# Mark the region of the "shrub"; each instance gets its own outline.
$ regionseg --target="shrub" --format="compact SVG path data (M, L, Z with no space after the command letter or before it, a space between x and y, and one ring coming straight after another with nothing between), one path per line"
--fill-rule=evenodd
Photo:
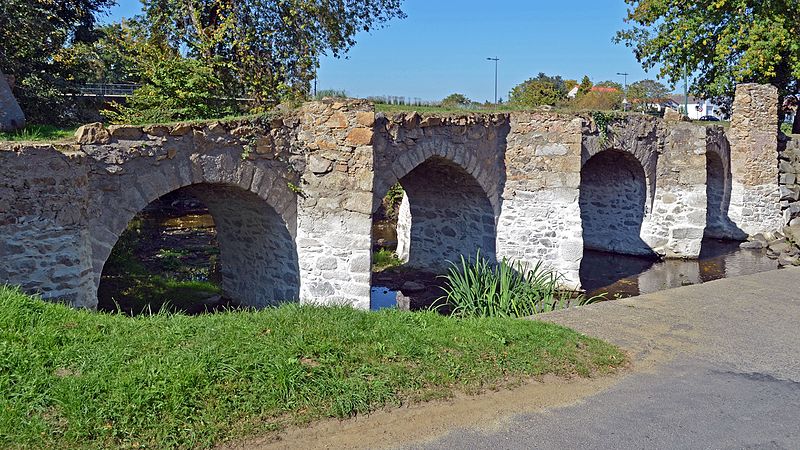
M399 259L395 253L390 250L382 248L373 253L373 271L378 272L391 268L400 266L404 263Z
M511 262L505 258L498 264L493 264L478 252L475 258L467 261L462 255L460 265L451 262L447 275L442 276L446 281L443 289L446 295L439 299L438 306L444 300L452 306L454 315L462 317L525 317L575 306L579 306L598 301L601 297L594 297L587 300L583 295L575 296L570 292L563 291L558 288L563 277L555 272L544 267L540 261L532 267L520 262Z

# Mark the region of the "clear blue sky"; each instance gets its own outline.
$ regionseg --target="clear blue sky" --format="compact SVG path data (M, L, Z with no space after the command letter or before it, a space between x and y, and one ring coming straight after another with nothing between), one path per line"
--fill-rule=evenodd
M593 81L612 80L623 82L617 72L630 72L629 82L645 78L655 78L656 73L645 74L629 48L612 43L612 37L623 25L627 5L621 0L582 0L562 1L528 0L405 0L403 8L409 17L390 22L387 27L358 35L356 44L343 59L323 57L318 75L318 89L340 89L352 96L392 95L437 100L457 91L476 101L492 100L494 93L494 64L485 58L499 56L499 97L506 98L511 87L541 72L578 80L588 74ZM139 0L120 0L104 21L110 21L136 14L140 9Z

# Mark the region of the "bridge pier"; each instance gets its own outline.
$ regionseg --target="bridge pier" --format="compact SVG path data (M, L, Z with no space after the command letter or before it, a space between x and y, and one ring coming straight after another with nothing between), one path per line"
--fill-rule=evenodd
M728 133L730 144L730 164L732 176L732 184L730 204L730 216L734 223L748 235L779 230L785 225L780 203L781 193L778 181L779 176L778 155L776 151L778 144L778 91L774 86L753 84L741 84L737 86L730 129Z

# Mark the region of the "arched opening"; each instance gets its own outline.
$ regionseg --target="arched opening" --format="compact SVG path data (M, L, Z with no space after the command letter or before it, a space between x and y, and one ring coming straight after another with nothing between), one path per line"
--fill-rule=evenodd
M135 216L118 240L104 266L98 290L98 310L120 310L129 314L158 311L165 308L188 313L199 313L231 306L263 307L285 301L295 301L299 295L299 271L295 244L285 222L277 212L256 194L237 187L222 185L198 184L176 190L152 202Z
M707 198L706 225L704 237L708 239L714 239L742 241L747 239L747 233L738 228L734 222L729 218L729 210L731 195L731 179L730 168L721 154L715 151L707 151L706 156L706 187Z
M474 177L453 162L441 157L432 157L406 174L387 193L373 217L373 245L375 252L373 259L373 308L394 305L395 296L400 306L415 309L427 307L441 295L439 275L443 274L449 266L448 261L458 262L463 254L466 259L479 253L492 260L496 259L496 225L494 211L486 193Z
M648 269L657 257L650 247L641 239L640 235L646 211L647 193L647 178L642 165L631 153L614 150L605 150L592 157L582 166L579 201L583 232L584 252L580 270L581 285L590 293Z
M637 159L629 153L615 150L607 150L595 155L586 162L581 171L580 196L579 202L583 229L584 246L588 249L630 255L653 256L653 251L639 238L644 218L647 198L647 183L644 169Z
M725 170L722 160L716 152L706 152L707 192L707 203L706 226L705 235L708 237L718 237L724 235L724 218L727 212L723 210L726 183Z

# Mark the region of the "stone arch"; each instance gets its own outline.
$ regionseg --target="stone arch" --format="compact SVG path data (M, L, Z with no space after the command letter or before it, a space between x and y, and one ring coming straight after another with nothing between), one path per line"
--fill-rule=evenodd
M581 160L581 168L583 169L589 161L598 155L608 152L614 152L626 155L626 160L632 163L635 161L642 170L644 174L644 179L646 196L645 209L646 217L651 211L655 197L658 160L658 151L655 146L642 144L634 146L636 148L618 148L610 145L597 148L584 146L582 151Z
M213 154L194 154L163 161L155 165L145 158L125 162L124 174L108 174L93 180L102 194L91 200L89 230L92 239L92 269L94 273L94 299L104 265L119 237L136 214L158 198L181 189L189 190L206 204L215 221L223 271L222 289L226 295L245 306L262 307L280 301L297 299L299 295L299 265L295 242L297 209L296 195L289 188L280 168L274 166L268 161L255 161L243 160L233 152L220 151Z
M646 204L648 200L648 185L646 173L639 159L629 152L611 149L598 152L582 164L579 201L583 232L584 247L588 249L631 255L654 256L653 250L640 238L646 212Z
M397 157L392 157L389 165L376 173L373 192L373 213L377 210L383 197L389 188L418 167L430 160L436 158L447 161L469 176L481 188L492 207L495 214L499 215L501 205L500 196L501 191L500 182L503 177L502 171L494 173L490 170L485 169L480 156L449 138L445 135L444 137L436 136L420 140L413 148Z
M447 261L458 261L461 255L468 257L479 251L492 260L496 259L496 217L494 207L479 179L465 167L443 156L430 156L410 168L406 167L393 172L394 177L383 179L388 187L399 181L406 194L401 205L398 221L398 256L411 267L433 271L441 271L447 267ZM384 192L378 187L375 194L379 196Z

